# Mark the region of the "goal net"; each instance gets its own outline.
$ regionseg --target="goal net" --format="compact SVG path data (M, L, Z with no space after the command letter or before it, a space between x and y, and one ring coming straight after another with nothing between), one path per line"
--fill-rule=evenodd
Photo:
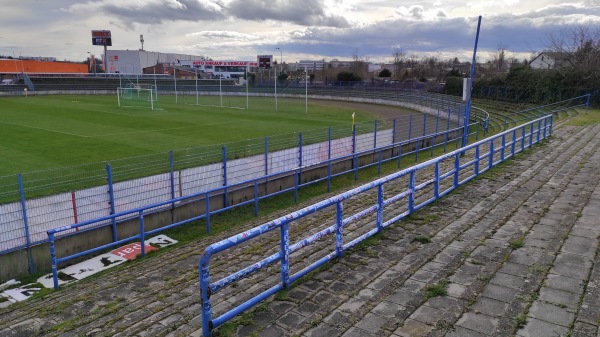
M154 110L158 108L156 104L158 100L158 96L157 92L156 87L153 86L144 88L136 85L129 85L125 87L121 87L117 88L118 103L118 107L126 107L149 108L152 110Z

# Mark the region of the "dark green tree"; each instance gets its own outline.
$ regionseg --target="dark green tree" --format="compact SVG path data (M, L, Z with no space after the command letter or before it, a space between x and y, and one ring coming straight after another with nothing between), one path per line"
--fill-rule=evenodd
M361 81L361 80L360 76L354 74L354 73L346 71L343 71L337 74L337 80L342 82Z
M392 74L390 70L386 68L385 68L379 73L379 77L387 77L387 78L391 77Z

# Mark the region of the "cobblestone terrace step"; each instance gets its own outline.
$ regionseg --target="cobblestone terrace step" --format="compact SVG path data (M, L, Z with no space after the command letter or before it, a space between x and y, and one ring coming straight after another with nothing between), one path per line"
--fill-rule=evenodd
M230 322L236 336L563 336L596 336L600 314L597 261L600 206L599 168L600 156L600 125L584 127L563 126L555 130L554 137L477 180L424 209L427 216L416 217L386 229L376 244L349 252L324 270L305 278L290 290L249 312L244 320L237 318ZM201 327L197 266L200 254L209 242L191 244L139 263L133 263L50 294L0 311L0 336L199 336ZM254 259L253 252L237 250L213 262L221 273L229 271L222 260L238 266ZM236 293L234 288L222 295L224 306L213 308L217 313L227 309L228 299L244 299L252 293ZM258 288L278 275L274 272L262 279L253 279L242 285ZM318 248L299 256L308 259L319 254ZM331 221L331 214L326 212L323 219L310 219L314 223ZM310 226L299 224L296 231L311 231ZM353 230L359 235L362 231L358 223ZM258 219L247 227L269 220ZM361 206L350 202L348 208Z

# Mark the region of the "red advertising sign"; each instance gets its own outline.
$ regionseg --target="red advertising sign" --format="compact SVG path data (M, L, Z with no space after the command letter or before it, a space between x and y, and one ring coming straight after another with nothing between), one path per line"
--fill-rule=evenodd
M137 256L141 254L141 243L137 242L119 248L110 252L113 254L119 256L128 260L136 260ZM157 248L147 245L145 245L145 253L152 251L157 250Z
M111 30L93 30L91 31L92 35L92 45L112 46Z

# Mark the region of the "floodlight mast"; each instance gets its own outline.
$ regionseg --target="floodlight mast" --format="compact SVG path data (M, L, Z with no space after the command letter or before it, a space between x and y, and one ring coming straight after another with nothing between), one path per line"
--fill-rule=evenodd
M140 34L141 50L142 51L144 51L144 39L143 34Z
M278 110L277 93L277 83L278 79L277 74L277 67L273 67L275 68L274 72L275 76L275 108L277 112ZM281 49L278 47L275 48L280 51L282 55ZM279 61L281 64L281 57ZM282 72L284 70L281 70L281 74Z
M463 134L461 147L465 147L467 145L468 141L469 128L471 111L471 100L473 80L475 69L476 55L479 37L482 16L478 16L478 22L475 43L472 62L471 65L470 76L470 80L468 84L468 93L467 102L465 108L464 120L463 127Z

